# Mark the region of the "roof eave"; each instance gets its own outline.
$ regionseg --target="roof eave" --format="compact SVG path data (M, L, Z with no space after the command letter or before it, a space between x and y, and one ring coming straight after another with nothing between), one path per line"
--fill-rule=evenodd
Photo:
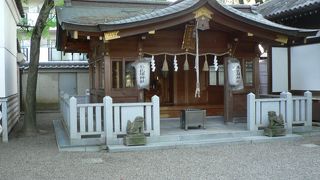
M208 1L209 4L221 13L233 18L240 18L242 22L248 23L248 24L256 26L262 28L279 33L288 35L292 36L301 37L313 36L317 34L318 31L316 30L308 30L304 31L296 30L288 30L279 28L254 21L250 19L239 16L227 10L221 5L218 2L214 1Z

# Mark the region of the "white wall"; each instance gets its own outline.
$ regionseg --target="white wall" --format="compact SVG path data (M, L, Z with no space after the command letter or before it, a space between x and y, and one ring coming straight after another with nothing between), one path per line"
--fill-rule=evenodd
M89 80L89 75L86 71L86 73L77 73L77 91L78 95L87 95L85 94L86 90L86 89L90 89L89 86L90 88L89 83L90 85Z
M67 73L71 73L76 74L77 78L77 90L75 90L79 93L76 95L85 95L85 90L90 88L89 87L89 76L88 72L81 71L79 72L67 72L63 71L59 72L58 70L52 71L46 71L45 73L43 69L41 72L40 70L38 74L37 89L37 98L36 96L37 104L37 110L57 110L59 106L58 107L59 101L59 74ZM25 100L26 89L27 81L27 72L23 72L21 81L22 85L22 95L23 103Z
M309 90L320 91L320 44L312 44L310 45L306 45L296 46L291 48L291 89L294 90Z
M0 98L3 97L5 97L5 88L6 90L5 84L6 86L5 81L5 65L4 67L5 61L3 60L5 60L4 56L5 57L4 53L5 55L5 50L4 48L0 48Z
M272 92L277 92L288 91L288 50L287 48L277 47L272 47Z
M16 25L19 20L19 13L14 0L2 0L0 3L0 67L1 65L0 72L0 97L6 97L17 93L17 63L16 59L17 55L17 44L16 37L17 39L16 29Z

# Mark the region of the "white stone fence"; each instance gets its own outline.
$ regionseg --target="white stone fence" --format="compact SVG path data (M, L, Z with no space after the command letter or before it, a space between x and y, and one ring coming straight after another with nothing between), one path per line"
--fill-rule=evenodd
M91 145L109 143L107 144L121 143L122 139L117 137L126 134L127 120L133 121L135 117L140 116L144 117L145 121L145 127L144 132L150 134L150 136L156 136L160 135L160 116L159 97L156 96L152 97L152 102L132 103L113 103L111 97L107 96L103 98L103 103L85 103L79 104L77 98L68 96L67 94L60 95L60 109L64 119L64 125L70 140L71 144L80 144Z
M247 129L251 131L255 131L260 128L267 127L269 123L268 120L268 111L276 111L277 115L281 114L283 118L285 123L285 127L289 133L291 133L294 125L304 126L304 130L311 130L312 126L312 93L308 91L304 93L304 96L294 96L294 98L290 92L282 92L279 98L268 98L256 99L254 94L250 92L247 96Z
M17 94L15 94L5 98L0 98L0 134L2 134L2 141L4 142L8 142L8 136L10 132L14 126L19 120L20 116L20 110L19 95Z

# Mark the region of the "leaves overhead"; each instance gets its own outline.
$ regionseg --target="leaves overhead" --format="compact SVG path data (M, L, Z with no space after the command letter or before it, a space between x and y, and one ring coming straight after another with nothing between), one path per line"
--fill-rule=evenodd
M26 17L22 18L18 24L18 39L22 40L26 40L30 39L34 28L35 27L30 24L30 20ZM53 9L50 13L50 15L46 22L46 25L42 33L42 35L44 38L48 38L50 35L50 29L56 27L56 17ZM55 6L63 6L64 4L64 0L55 0L54 2ZM30 1L33 1L31 0L22 0L22 2L26 5L24 6L28 6L30 5Z

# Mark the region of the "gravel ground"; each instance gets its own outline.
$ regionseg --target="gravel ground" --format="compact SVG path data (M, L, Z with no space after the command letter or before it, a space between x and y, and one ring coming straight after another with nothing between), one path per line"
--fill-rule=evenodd
M179 179L183 180L196 179L242 179L246 180L251 179L302 179L307 180L312 179L316 180L320 179L320 173L319 169L320 165L320 136L308 137L303 140L294 142L277 142L269 143L247 144L218 145L209 147L176 149L139 152L121 153L91 152L58 152L53 131L52 120L58 114L46 113L38 114L39 127L47 132L35 137L16 137L14 132L10 138L9 143L4 143L0 142L0 180L10 180L19 179L23 180L36 179L109 179L113 180L150 179Z

